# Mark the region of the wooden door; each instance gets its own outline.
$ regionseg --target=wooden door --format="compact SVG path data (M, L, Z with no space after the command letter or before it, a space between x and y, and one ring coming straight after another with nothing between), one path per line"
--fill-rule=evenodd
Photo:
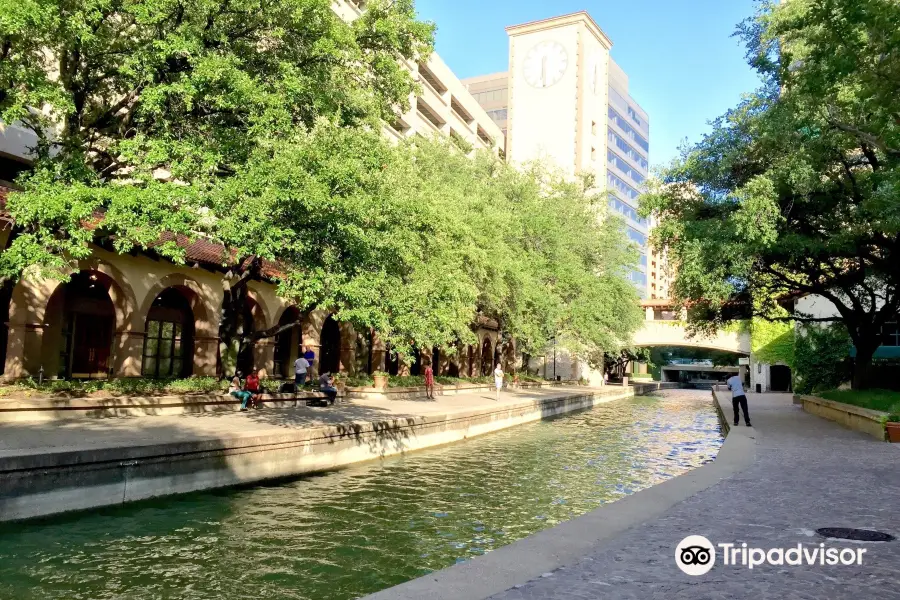
M108 375L110 364L113 327L113 318L81 313L74 313L73 318L72 352L70 353L72 362L71 371L73 377L102 377Z

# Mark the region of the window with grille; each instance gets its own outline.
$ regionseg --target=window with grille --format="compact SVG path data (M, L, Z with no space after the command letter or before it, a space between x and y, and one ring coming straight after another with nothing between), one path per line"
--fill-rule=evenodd
M182 324L168 321L150 320L148 324L144 343L142 373L146 377L163 378L180 376L183 372L184 358L184 347L182 337Z

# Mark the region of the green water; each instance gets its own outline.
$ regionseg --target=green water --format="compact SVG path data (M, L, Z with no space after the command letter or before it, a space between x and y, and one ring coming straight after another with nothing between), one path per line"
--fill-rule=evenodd
M0 526L0 598L20 600L182 599L186 600L289 599L336 600L356 598L489 551L713 460L723 440L708 392L670 391L661 396L617 401L586 412L513 428L466 442L293 481L244 489L206 492L36 522Z

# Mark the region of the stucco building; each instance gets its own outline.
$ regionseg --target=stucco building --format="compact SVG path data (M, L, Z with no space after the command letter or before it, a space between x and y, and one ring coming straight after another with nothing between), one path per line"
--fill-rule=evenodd
M216 375L220 362L219 329L224 290L228 283L221 265L222 248L201 239L186 243L187 265L179 266L154 256L152 252L121 255L97 245L90 259L80 262L78 272L67 282L26 277L0 294L0 375L7 379L27 377L174 377ZM278 297L272 281L251 281L245 315L257 331L302 319L302 326L259 341L238 358L238 368L258 368L264 376L289 376L297 354L310 350L315 353L314 369L347 372L370 372L379 369L416 372L420 363L418 356L432 354L432 349L424 349L405 366L389 359L389 351L374 332L357 332L322 309L308 313ZM410 109L383 127L385 135L395 139L422 134L455 136L476 147L503 154L506 136L436 53L426 61L406 64L421 85L421 94L410 99ZM17 175L28 168L37 137L23 127L0 123L0 252L9 246L14 226L5 209L5 200ZM496 323L484 319L473 325L479 343L459 349L455 357L438 357L438 373L476 375L489 373L497 351L498 333ZM365 3L335 0L332 5L336 13L348 21L360 15Z

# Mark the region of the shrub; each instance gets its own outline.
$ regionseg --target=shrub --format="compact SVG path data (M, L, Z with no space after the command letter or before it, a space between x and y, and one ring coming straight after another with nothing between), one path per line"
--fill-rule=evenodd
M346 385L349 387L374 387L374 378L364 374L357 374L350 376L346 376Z
M797 393L808 394L836 388L852 377L852 365L849 355L851 347L851 340L844 325L839 322L826 327L808 326L799 331L795 341L794 357L795 377L795 389Z

